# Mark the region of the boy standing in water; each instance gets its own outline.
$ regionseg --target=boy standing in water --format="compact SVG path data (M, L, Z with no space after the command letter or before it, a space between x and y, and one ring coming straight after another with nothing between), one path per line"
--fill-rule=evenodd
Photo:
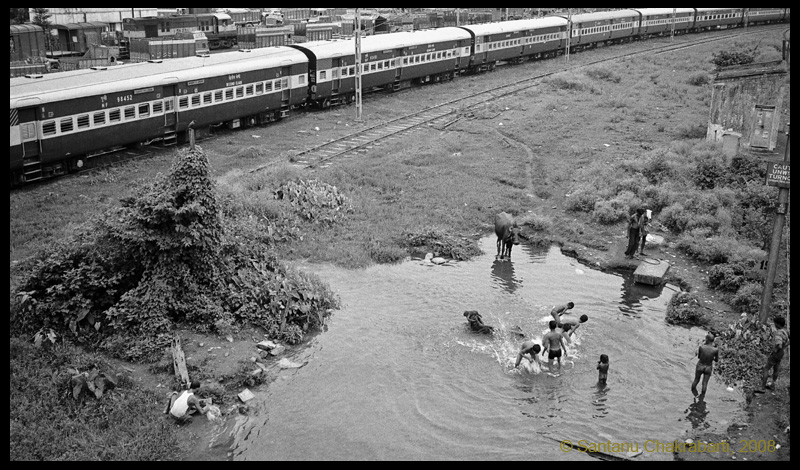
M556 331L557 322L554 320L550 320L549 325L550 331L541 339L544 347L542 354L549 351L548 360L548 368L552 373L552 361L554 358L558 360L558 372L560 372L561 364L562 348L566 356L567 352L562 333L560 331Z
M713 361L718 361L718 349L712 344L715 338L714 334L710 332L705 336L705 344L701 345L698 350L697 355L699 359L696 368L695 378L690 389L695 396L699 395L696 388L701 376L703 376L703 380L701 397L705 396L708 382L711 376L713 368Z
M599 383L605 384L607 380L607 376L609 365L609 357L605 354L601 354L600 359L597 365L597 368L599 372L598 379Z

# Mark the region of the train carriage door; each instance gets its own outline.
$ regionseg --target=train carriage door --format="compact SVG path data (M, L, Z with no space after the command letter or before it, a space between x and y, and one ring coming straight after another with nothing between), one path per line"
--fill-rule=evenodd
M12 110L11 117L12 125L15 118L14 114L18 114L17 118L19 125L19 138L22 145L23 158L37 157L40 152L40 143L38 139L38 135L36 115L36 108L25 108L27 109Z
M403 52L403 48L396 48L393 55L394 59L395 74L394 79L395 81L399 81L401 77L402 71L402 63L404 55Z
M290 106L291 91L290 87L291 67L291 61L288 60L281 64L280 75L281 98L281 102L282 106Z
M162 90L163 98L164 120L164 126L166 131L173 131L176 129L177 121L176 105L175 101L177 97L174 84L167 85L163 85ZM167 79L170 80L177 80L175 79Z
M331 67L331 75L332 85L331 94L338 94L340 86L340 77L341 57L333 57Z

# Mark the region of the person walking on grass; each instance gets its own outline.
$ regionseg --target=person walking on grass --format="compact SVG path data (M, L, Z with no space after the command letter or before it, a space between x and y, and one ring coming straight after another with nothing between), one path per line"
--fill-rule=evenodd
M701 345L697 351L698 361L696 368L695 378L690 389L695 396L698 396L697 387L701 377L703 377L701 399L705 396L707 390L707 386L713 370L713 361L719 361L718 349L713 344L715 337L713 333L709 332L705 338L705 344Z
M642 219L645 210L641 208L637 208L635 212L628 218L628 245L625 254L626 259L632 259L636 253L639 244L640 236L641 219Z
M761 388L758 392L763 393L765 388L773 389L779 374L780 366L785 350L789 344L789 333L785 328L785 319L780 316L774 318L775 329L773 337L773 344L765 366L762 372L762 377ZM768 384L769 373L771 369L773 371L772 382Z

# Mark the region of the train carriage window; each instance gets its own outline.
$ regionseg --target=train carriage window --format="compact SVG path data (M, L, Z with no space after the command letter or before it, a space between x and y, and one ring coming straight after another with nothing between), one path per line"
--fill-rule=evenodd
M152 104L152 112L154 115L163 113L163 102L161 101L157 101Z
M191 103L192 107L196 107L200 106L201 102L201 96L196 94L191 96Z
M251 84L245 87L245 94L248 96L253 95L254 91L253 90L253 85Z
M259 82L255 84L255 93L258 95L263 94L263 82Z
M378 70L382 70L383 68L383 62L378 62L377 64L377 68Z
M217 102L221 102L223 99L223 92L222 90L218 90L214 92L214 101Z
M275 80L274 83L274 88L276 91L281 89L281 81L279 80Z
M208 92L203 94L203 104L211 104L212 102L212 93L210 92Z
M244 95L244 88L240 86L236 88L236 97L239 98L243 97Z
M139 104L139 116L140 118L149 116L150 112L150 107L149 103Z
M231 88L229 88L225 90L225 101L233 99L234 90Z
M389 66L389 61L387 60L388 61L384 61L384 68L387 68L388 70Z
M355 67L350 67L349 75L355 75Z
M77 121L77 126L79 129L82 128L88 128L90 125L90 121L88 113L87 115L82 115L78 116Z
M188 97L184 97L186 96L179 98L179 109L184 109L188 108Z
M134 106L130 106L125 108L124 107L124 111L125 121L135 119L135 115L136 111Z
M117 122L121 121L121 114L120 109L114 109L110 111L109 112L109 122Z
M106 116L105 117L105 112L98 112L93 115L94 126L95 125L96 126L105 124Z
M67 119L62 119L60 122L60 131L61 133L73 131L73 123L72 118L65 118Z
M273 86L271 81L266 81L268 82L264 82L265 88L265 92L269 92L272 91Z
M35 125L32 121L27 123L20 123L20 132L22 141L27 141L32 140L36 138L36 132Z
M425 62L430 61L431 56L430 54L426 54L425 57L425 61L427 61Z
M372 63L370 66L370 71L375 71L376 69L376 63Z
M44 122L42 128L42 132L43 136L55 135L56 133L56 126L55 121L47 121L49 122Z
M408 65L408 57L404 57L403 60L403 65Z

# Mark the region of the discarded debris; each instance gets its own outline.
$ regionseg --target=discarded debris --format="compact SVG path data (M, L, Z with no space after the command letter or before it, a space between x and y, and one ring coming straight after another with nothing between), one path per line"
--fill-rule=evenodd
M239 399L244 403L254 398L256 396L247 388L238 394Z

